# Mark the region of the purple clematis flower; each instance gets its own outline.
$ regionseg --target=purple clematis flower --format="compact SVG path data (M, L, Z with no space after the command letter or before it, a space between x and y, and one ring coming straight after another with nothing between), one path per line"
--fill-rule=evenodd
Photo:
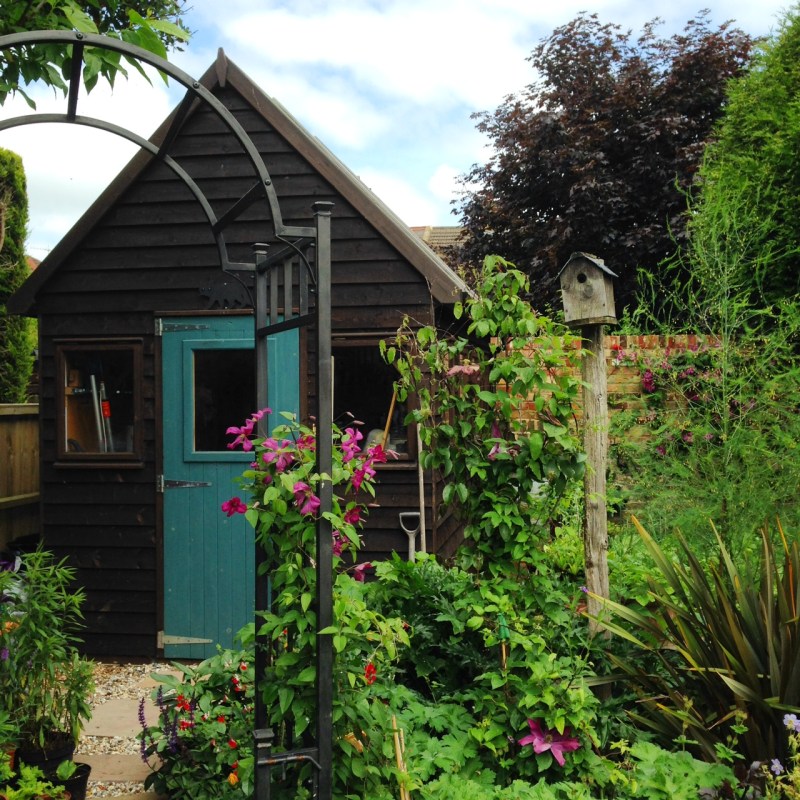
M300 513L304 515L315 515L321 504L320 498L313 494L313 491L307 483L299 481L293 485L293 491L296 505L300 509Z
M559 734L555 729L543 731L538 721L528 719L528 723L531 733L518 741L521 746L532 744L534 752L538 754L549 750L560 766L565 765L564 752L576 751L580 746L578 739L569 736L569 729L565 727L564 734Z

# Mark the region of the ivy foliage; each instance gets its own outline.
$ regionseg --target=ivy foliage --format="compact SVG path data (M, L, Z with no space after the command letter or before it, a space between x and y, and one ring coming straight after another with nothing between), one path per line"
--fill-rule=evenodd
M140 47L165 59L168 50L179 46L189 38L189 32L184 23L185 0L159 0L149 3L114 0L54 0L42 3L32 3L25 0L5 0L0 17L0 36L38 30L72 30L112 37ZM32 108L36 106L25 91L27 85L40 81L66 93L72 60L72 46L45 44L3 50L0 54L0 106L9 97L18 92ZM117 75L128 76L123 62L127 62L147 78L139 63L108 50L88 48L84 51L83 82L88 92L95 87L99 79L107 80L112 86Z
M28 218L28 202L25 175L21 158L11 151L0 149L0 403L25 403L33 364L33 354L29 320L23 317L7 315L6 308L8 299L27 277L28 271L25 249Z

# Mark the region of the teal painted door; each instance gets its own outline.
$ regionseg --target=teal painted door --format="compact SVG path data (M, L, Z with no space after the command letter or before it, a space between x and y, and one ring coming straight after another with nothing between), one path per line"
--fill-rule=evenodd
M229 426L240 426L255 410L255 386L253 354L253 319L242 316L162 319L163 494L164 656L199 660L215 653L217 643L229 648L238 630L254 617L254 535L243 515L226 516L221 510L222 503L241 492L234 480L252 459L252 454L226 448L233 437L224 433ZM298 332L289 331L269 340L269 399L273 411L299 411Z

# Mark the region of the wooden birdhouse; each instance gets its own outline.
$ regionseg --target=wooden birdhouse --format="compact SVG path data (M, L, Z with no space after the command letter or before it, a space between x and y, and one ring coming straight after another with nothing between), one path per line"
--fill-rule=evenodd
M559 274L565 318L566 323L572 327L595 324L599 325L616 323L615 304L613 290L613 278L618 277L605 265L603 260L592 255L580 252L572 254Z

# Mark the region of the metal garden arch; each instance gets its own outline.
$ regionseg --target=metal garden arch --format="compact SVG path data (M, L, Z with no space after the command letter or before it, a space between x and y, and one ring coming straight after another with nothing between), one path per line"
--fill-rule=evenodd
M278 331L315 323L317 334L317 465L320 473L331 475L332 443L332 382L330 292L330 242L331 202L314 203L314 227L290 226L283 223L280 205L265 163L249 136L227 108L203 85L169 62L141 48L109 37L72 31L32 31L0 37L0 51L29 46L52 44L73 48L65 114L32 113L0 121L0 131L24 125L44 123L70 123L94 128L125 138L164 163L183 181L203 210L215 240L221 269L238 278L236 272L254 272L255 287L254 302L257 408L267 407L267 336ZM170 127L158 145L129 130L98 118L81 116L77 113L85 48L106 49L151 66L172 78L187 91L174 113ZM168 151L195 102L202 102L218 116L242 147L252 167L255 180L250 189L219 217L198 185ZM309 761L316 767L315 798L332 800L332 636L317 635L317 726L315 747L272 755L272 731L267 727L266 713L260 692L256 690L254 743L257 800L269 800L271 766L292 761ZM255 263L231 263L223 231L245 210L259 201L266 203L272 225L272 238L285 246L273 256L267 254L267 245L254 242ZM324 514L332 505L332 486L329 479L319 487L320 517L317 527L317 630L328 628L332 623L332 529ZM298 313L293 312L291 271L285 267L287 251L300 255ZM256 569L256 614L267 607L266 580L259 581ZM263 674L266 663L266 645L256 643L256 676ZM308 311L309 277L314 285L316 299L314 313ZM313 268L306 254L311 246L315 251ZM257 545L256 565L262 561ZM277 316L280 300L284 314ZM283 298L278 295L282 284Z

